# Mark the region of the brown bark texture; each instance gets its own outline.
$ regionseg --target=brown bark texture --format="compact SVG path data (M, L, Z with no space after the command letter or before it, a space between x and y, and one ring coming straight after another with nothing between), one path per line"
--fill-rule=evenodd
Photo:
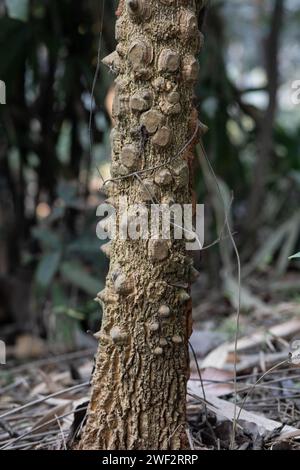
M186 240L124 240L117 234L116 238L102 249L110 258L110 266L105 288L98 296L104 311L87 420L78 448L96 450L181 449L186 447L186 391L189 368L188 340L191 333L191 312L190 285L195 274L192 259L186 251ZM111 173L113 178L122 178L106 184L108 201L115 206L120 219L122 210L118 205L118 196L126 196L129 204L151 204L153 199L158 203L171 204L186 204L192 202L191 163L199 125L197 112L193 104L193 89L198 76L198 62L196 56L200 50L203 38L198 29L197 16L201 8L201 1L187 0L127 0L120 3L116 28L117 49L103 60L116 74L113 114L115 125L112 131L112 162ZM157 169L140 173L138 178L131 173L158 166ZM179 151L191 140L184 152Z

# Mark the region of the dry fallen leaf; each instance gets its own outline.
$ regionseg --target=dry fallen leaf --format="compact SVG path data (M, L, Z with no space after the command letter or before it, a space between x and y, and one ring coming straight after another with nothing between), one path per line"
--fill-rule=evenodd
M39 358L47 354L48 350L46 343L41 339L35 336L29 334L19 335L15 345L12 349L12 354L18 359Z
M227 361L229 350L229 345L226 341L226 343L222 344L208 354L205 358L201 363L201 368L203 368L214 367L222 370Z
M246 350L260 345L260 344L264 343L267 336L272 337L284 338L292 336L300 331L300 319L293 319L288 321L274 326L268 329L262 329L248 336L243 337L238 340L238 351ZM229 346L229 351L235 351L235 344L231 343Z
M205 382L205 388L211 395L219 396L233 392L233 383L232 383L234 376L233 372L215 368L211 367L212 368L206 368L202 373L202 377Z
M47 413L39 420L35 424L32 429L32 433L34 433L35 429L37 432L42 432L48 429L48 428L52 428L58 426L58 421L53 421L55 420L66 413L66 412L71 411L72 407L72 403L70 400L69 402L61 405L59 405L53 408Z
M244 410L237 406L236 409L236 414L239 415L239 422L244 421L254 423L258 426L259 432L262 433L265 431L272 431L281 427L282 423L265 417L263 415ZM207 408L218 416L233 421L235 407L234 403L221 399L209 393L210 394L206 394L206 404ZM203 399L203 395L198 383L189 380L188 385L188 393ZM284 440L291 433L300 432L294 427L286 425L280 434Z
M201 376L205 392L209 393L215 396L220 396L232 393L233 389L233 382L232 384L233 376L233 372L219 369L213 367L209 367L201 370ZM196 382L202 387L198 374L193 373L190 379Z

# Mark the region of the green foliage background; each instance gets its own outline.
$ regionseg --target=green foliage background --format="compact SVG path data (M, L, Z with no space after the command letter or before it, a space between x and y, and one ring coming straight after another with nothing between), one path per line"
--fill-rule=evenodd
M16 324L18 329L34 329L56 341L61 341L72 347L78 330L94 329L99 322L99 307L92 300L105 281L107 262L99 249L100 243L95 234L97 205L102 201L97 170L107 171L110 152L109 138L110 122L105 100L114 77L102 66L95 90L92 126L93 140L92 153L90 157L88 126L92 84L96 67L99 32L102 27L102 58L115 48L114 30L116 2L105 1L103 22L101 0L30 0L6 1L0 0L0 77L7 85L7 105L0 106L0 294L2 301L0 319L1 325ZM257 2L231 0L227 2L211 1L204 29L206 38L205 47L200 56L201 76L196 91L196 102L201 118L211 129L203 142L222 186L225 197L230 200L230 191L234 192L232 217L243 262L248 266L261 253L253 269L265 275L283 275L288 268L299 269L299 260L295 258L288 264L288 256L297 251L300 230L299 209L300 177L300 105L291 104L292 82L300 78L299 49L300 1L284 0L284 17L279 31L277 108L271 132L271 154L259 210L249 219L249 205L256 188L255 167L262 156L260 139L266 120L269 86L266 70L265 42L272 28L273 1ZM195 163L195 181L198 199L206 204L206 243L218 237L216 195L201 157ZM202 256L201 270L207 272L212 286L217 285L223 261L218 244Z

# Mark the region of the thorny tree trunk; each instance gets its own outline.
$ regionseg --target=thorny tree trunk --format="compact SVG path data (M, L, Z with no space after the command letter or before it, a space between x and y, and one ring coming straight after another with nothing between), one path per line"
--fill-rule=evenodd
M191 316L190 283L194 274L191 258L187 254L184 240L153 240L123 241L117 236L110 246L103 249L112 256L105 289L98 296L104 305L104 316L99 339L99 348L93 380L91 400L86 424L79 449L179 449L187 446L185 434L186 416L186 388L189 371L188 339L191 333ZM103 61L118 73L113 111L115 126L112 132L113 155L112 160L112 177L116 177L162 164L162 168L139 174L143 183L133 176L110 183L108 187L109 202L117 203L119 196L127 196L128 204L151 203L150 193L158 202L186 204L192 201L190 166L197 137L198 119L196 110L193 106L193 88L198 75L198 65L195 55L200 51L202 36L198 30L197 15L201 8L201 0L123 0L120 4L116 29L117 50ZM183 154L176 156L194 134L195 137Z

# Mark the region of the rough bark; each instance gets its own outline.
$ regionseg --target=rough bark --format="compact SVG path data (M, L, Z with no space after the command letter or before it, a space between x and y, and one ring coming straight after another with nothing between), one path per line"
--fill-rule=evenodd
M188 339L191 332L191 312L190 285L193 274L192 260L186 251L185 240L124 240L118 235L104 251L111 256L110 267L105 289L98 296L104 307L104 316L99 337L99 347L93 379L92 392L87 421L80 444L80 449L178 449L186 447L185 429L186 423L186 386L189 373ZM201 48L202 36L198 30L197 15L201 8L201 1L175 0L127 0L120 3L116 28L117 50L103 61L118 73L113 110L115 126L112 132L112 174L114 178L165 163L164 167L140 174L143 184L134 175L106 185L110 201L117 205L118 196L127 196L128 204L151 203L149 191L158 202L186 204L192 202L191 175L190 166L196 137L183 154L174 158L194 134L198 124L197 112L193 106L193 88L198 75L198 64L195 56ZM121 209L116 207L119 217Z

